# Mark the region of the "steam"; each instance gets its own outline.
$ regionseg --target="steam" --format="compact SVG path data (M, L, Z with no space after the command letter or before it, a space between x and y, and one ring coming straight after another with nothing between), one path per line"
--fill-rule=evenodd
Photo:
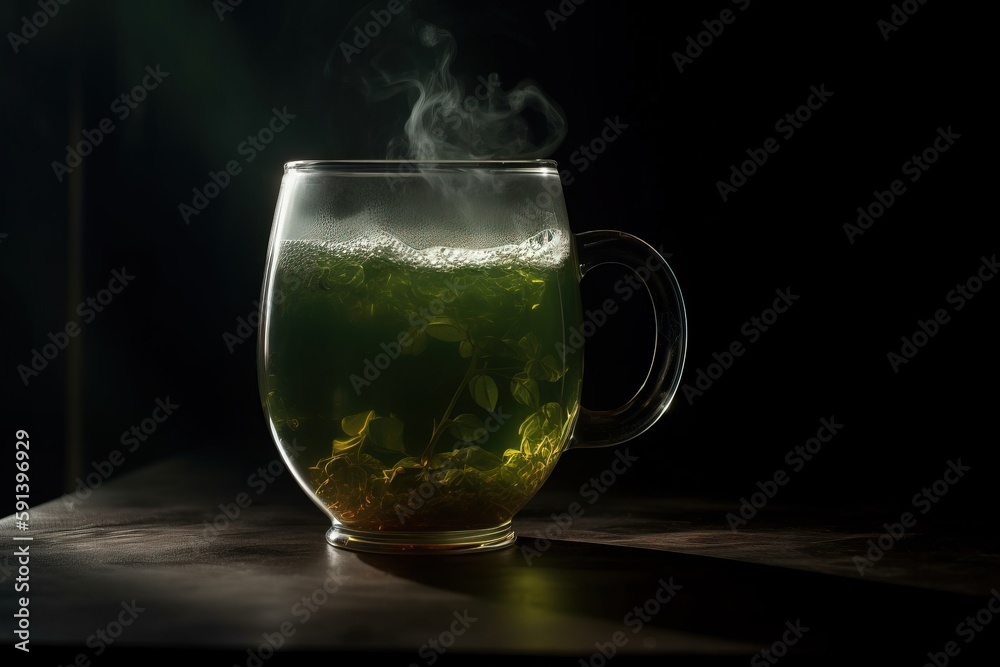
M507 159L545 157L551 154L562 142L566 133L566 121L561 111L532 81L522 81L505 93L497 75L480 76L477 84L467 95L464 85L450 72L457 50L453 36L446 30L427 23L416 27L421 46L441 51L436 67L424 78L413 78L406 80L418 94L404 128L405 134L390 142L387 158L408 158L414 160L453 159ZM524 113L534 109L544 123L544 134L540 140L536 140ZM383 72L386 83L398 85L387 72Z
M566 137L567 125L563 111L532 80L523 80L506 91L496 72L480 74L468 87L451 72L458 51L455 40L450 32L438 26L413 18L408 6L380 36L381 42L370 47L371 54L366 62L353 62L346 71L345 78L359 83L368 103L381 102L405 93L411 105L402 133L388 141L386 159L437 160L531 159L549 157Z

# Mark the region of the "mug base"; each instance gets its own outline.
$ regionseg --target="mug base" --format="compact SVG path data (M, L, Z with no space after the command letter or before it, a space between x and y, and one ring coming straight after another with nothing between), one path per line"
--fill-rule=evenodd
M449 531L389 532L354 530L341 525L334 524L326 533L326 540L332 546L347 550L370 553L425 555L444 555L491 551L508 547L515 542L515 535L510 521L493 528L477 530Z

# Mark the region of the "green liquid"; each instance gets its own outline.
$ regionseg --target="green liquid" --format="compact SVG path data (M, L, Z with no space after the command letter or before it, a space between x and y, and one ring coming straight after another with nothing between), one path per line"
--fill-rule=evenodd
M495 527L509 520L535 493L548 476L567 443L578 414L583 353L567 347L567 332L581 321L577 270L573 252L557 267L540 261L463 266L448 261L449 268L430 268L392 259L388 253L369 257L311 242L282 242L272 268L263 358L262 397L274 434L298 480L313 491L317 503L339 522L357 530L469 530Z

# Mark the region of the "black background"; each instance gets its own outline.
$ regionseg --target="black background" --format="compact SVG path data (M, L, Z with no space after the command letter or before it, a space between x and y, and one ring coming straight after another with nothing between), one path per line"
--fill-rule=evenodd
M845 427L781 492L782 504L873 505L871 530L910 507L910 499L958 458L973 469L934 509L934 520L961 518L992 503L988 458L995 445L997 280L957 313L945 296L997 251L987 174L971 168L992 160L987 128L972 115L987 99L978 57L986 44L971 33L981 20L945 3L926 3L886 40L876 23L892 13L891 3L750 3L745 11L730 1L649 4L587 0L553 28L546 14L558 1L493 3L415 2L419 15L452 31L459 47L454 72L469 82L495 71L506 88L530 76L565 110L570 132L552 157L575 174L564 190L574 231L620 228L669 253L689 308L690 334L686 384L742 335L741 326L773 303L776 289L789 289L801 298L700 397L678 396L665 418L627 447L643 460L610 493L715 497L733 506L785 464L785 453L815 434L824 416ZM0 266L3 282L3 435L13 445L15 428L32 435L34 505L69 490L67 483L118 448L121 433L151 414L155 399L168 397L182 407L114 473L118 475L181 452L208 451L229 458L238 479L276 457L258 401L255 338L229 351L222 337L256 309L282 164L288 160L379 158L404 119L397 106L370 108L323 70L345 32L379 2L243 2L221 20L210 2L77 2L68 4L16 53L4 39L1 71L4 152ZM610 407L626 399L643 379L651 336L648 305L633 302L587 343L585 396L590 406ZM63 160L76 107L84 130L110 116L116 128L77 168L82 178L82 264L77 293L69 269L70 178L58 182L50 163ZM121 266L137 278L26 387L16 370L74 315L76 302L99 291ZM236 155L239 143L266 124L276 106L296 119L187 226L177 207ZM962 137L852 245L842 226L901 174L902 164L950 127ZM566 453L549 483L574 488L609 465L612 449ZM940 307L953 317L914 359L895 372L886 357ZM781 148L724 203L715 184L772 136ZM737 18L681 73L671 57L725 8ZM157 65L170 74L127 119L117 120L109 104ZM584 172L569 162L573 152L599 135L608 117L629 126ZM813 85L833 94L790 139L775 131L775 122L807 101ZM582 286L589 308L598 305L622 272L606 267L588 275ZM82 371L80 423L67 417L68 369L76 354ZM0 8L0 28L14 32L36 4L17 0ZM82 442L84 471L67 468L66 438Z

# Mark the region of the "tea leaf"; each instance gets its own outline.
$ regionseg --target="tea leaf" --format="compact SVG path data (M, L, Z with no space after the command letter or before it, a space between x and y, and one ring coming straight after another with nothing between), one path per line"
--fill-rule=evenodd
M363 266L357 265L348 265L335 268L330 274L330 280L339 284L351 286L356 286L364 281L365 275Z
M518 460L516 458L512 458L510 462L500 468L499 476L502 483L518 489L524 488L525 484L521 477L513 468L513 463Z
M418 462L417 466L403 466L401 461L390 468L382 470L382 479L387 484L391 484L398 479L404 484L408 480L412 483L416 478L422 468Z
M509 356L510 350L504 341L498 338L491 336L477 337L476 342L480 358L487 358L493 356Z
M513 396L517 401L530 407L537 407L539 403L539 391L537 382L524 372L522 372L514 375L510 385L510 389Z
M518 434L522 435L529 430L539 429L542 418L537 412L528 416L519 427Z
M360 480L362 488L368 479L378 479L382 477L383 465L378 459L366 454L360 454L358 458L358 463L349 465L348 474L354 479Z
M469 388L474 401L481 407L490 412L494 412L498 398L499 393L496 383L493 378L487 375L477 375L472 378L469 383Z
M380 448L405 453L405 448L402 437L404 425L402 421L397 418L390 416L391 417L374 418L369 424L369 437L373 444Z
M435 317L427 325L425 330L427 335L438 340L449 342L459 342L467 339L467 332L454 319L446 317Z
M431 475L431 482L438 484L450 484L459 481L463 474L462 472L456 469L450 469L440 472L436 472Z
M544 405L539 412L546 419L549 424L557 427L561 427L562 421L562 409L559 403L551 402Z
M493 454L475 445L457 449L454 459L470 467L483 471L491 470L502 465L502 461Z
M554 356L547 355L540 360L540 365L546 379L550 382L557 382L567 371L566 366L558 363Z
M522 435L522 450L525 443L529 443L530 444L539 442L545 438L545 431L538 422L534 422L526 427L521 435Z
M375 414L374 410L344 417L341 421L342 428L347 435L354 436L361 434L367 428L368 424Z
M482 471L473 467L467 466L461 470L463 476L457 481L465 484L469 489L476 490L482 489L484 485L489 482L487 474L500 469L496 468Z
M432 456L428 464L428 468L432 470L437 470L454 467L453 457L455 452L449 451L435 454Z
M364 441L365 437L364 435L356 435L344 440L333 440L333 452L335 456L343 454L358 446Z
M422 330L416 327L412 327L409 331L406 339L406 343L401 345L401 349L404 354L416 356L423 352L427 345L427 334Z
M528 360L525 351L520 347L518 343L511 339L503 339L503 343L507 346L508 354L520 360Z
M466 413L457 416L453 418L453 422L449 429L453 436L464 442L471 442L483 436L486 432L482 421L474 415Z
M525 353L529 359L533 359L537 357L538 350L540 349L540 343L537 337L534 333L530 333L519 340L518 345Z

